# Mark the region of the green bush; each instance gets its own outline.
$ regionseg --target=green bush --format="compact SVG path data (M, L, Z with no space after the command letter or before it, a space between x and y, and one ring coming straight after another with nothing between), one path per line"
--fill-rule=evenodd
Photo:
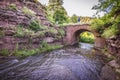
M95 39L93 34L89 32L82 32L84 33L80 34L80 40L81 42L90 43L94 43L94 39Z
M47 47L48 46L47 42L43 41L41 43L41 48Z
M8 56L9 54L9 53L8 49L1 49L0 51L0 55L4 56Z
M94 39L83 37L81 37L80 40L81 42L90 43L94 43Z
M22 58L26 57L37 54L39 52L38 49L33 49L29 50L18 50L15 54L14 52L15 56L22 57Z
M102 35L103 37L108 38L109 38L116 35L119 31L119 30L118 26L114 24L115 25L110 26L110 27L105 29Z
M17 10L17 8L16 4L9 4L9 9L13 10Z
M22 10L23 13L30 16L35 16L35 12L32 10L26 7L23 7Z
M54 28L50 27L49 29L48 27L48 32L53 34L57 34L59 32Z
M18 25L16 29L16 33L15 36L20 37L28 36L35 35L35 32L29 29L26 29L21 26Z
M23 28L19 27L18 26L16 32L15 36L20 37L24 37L25 35L25 34L23 30Z
M93 19L91 23L91 27L90 25L91 30L92 30L101 34L103 32L103 28L104 22L100 19Z
M65 35L65 31L63 29L59 29L58 32L62 37Z
M35 33L37 35L35 36L40 36L41 37L45 36L45 32L47 31L39 31Z
M62 47L64 46L60 45L49 45L46 47L46 51L50 51L61 48Z
M56 35L55 39L56 37L56 40L59 40L63 38L64 37L60 35Z
M34 20L33 19L30 23L29 28L32 30L37 31L41 30L46 29L46 27L41 25L39 22L40 21Z
M61 48L62 47L64 47L62 45L58 45L58 44L53 45L47 44L45 41L43 44L42 42L42 47L39 48L40 52L39 50L40 54L42 52L50 51Z

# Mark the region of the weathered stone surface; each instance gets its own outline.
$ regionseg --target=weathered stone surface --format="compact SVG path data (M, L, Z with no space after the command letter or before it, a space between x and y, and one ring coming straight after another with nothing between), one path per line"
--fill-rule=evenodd
M101 37L96 37L94 46L100 48L104 48L106 44L106 39L105 39Z
M107 40L108 45L107 45L110 53L119 57L120 57L119 54L120 56L120 35L116 35L118 36L108 39Z
M107 40L108 46L107 44L108 48L109 53L110 53L115 56L117 56L117 62L120 66L120 34L119 34L115 37L113 37Z
M3 21L4 26L3 24L4 27L7 23L7 25L16 25L20 24L27 25L29 24L29 18L27 17L22 13L20 14L24 16L21 16L17 15L17 13L18 11L9 10L1 9L0 10L1 14L0 12L1 18L0 16L1 25ZM5 24L5 23L6 23L6 24Z
M15 35L17 27L17 25L23 25L24 28L27 28L28 25L30 25L31 20L36 18L40 20L38 21L41 21L41 24L47 26L52 26L50 22L47 20L46 16L45 7L39 3L30 2L29 0L4 0L0 1L0 31L1 29L4 33L4 36L0 36L0 49L5 49L12 50L16 48L16 45L18 45L19 49L23 49L38 48L39 46L39 45L43 39L44 38L39 37L35 38L33 36L25 37L16 37ZM27 7L29 9L33 10L35 12L35 16L31 16L24 14L22 10L24 8L22 7ZM9 8L10 4L15 4L17 9L16 10L12 9ZM50 40L47 41L50 42Z
M0 45L3 45L5 43L2 41L0 41Z
M14 30L7 30L6 32L5 30L5 35L8 36L12 36L16 33L15 32Z
M0 1L0 5L1 3L0 8L0 17L1 15L0 20L0 25L2 25L2 23L5 27L5 23L6 24L10 25L8 24L16 25L21 24L26 26L29 25L30 20L34 17L31 17L27 15L26 15L22 12L22 8L26 6L27 4L27 7L35 12L36 17L39 17L40 21L44 23L40 23L47 26L52 26L50 22L47 20L46 16L46 12L44 11L45 7L42 5L40 4L42 3L36 3L27 1L13 0L15 1L6 0L2 0L4 1ZM17 9L18 10L13 10L9 9L9 6L11 3L16 5Z
M120 68L120 67L119 63L118 65L117 62L114 60L111 61L107 64L110 65L112 67L116 68Z
M27 6L32 10L37 13L35 14L38 18L39 17L40 20L42 25L48 26L52 26L50 22L51 21L48 21L46 16L47 14L45 11L45 7L43 6L39 3L34 3L31 2L27 3ZM49 22L46 24L44 24L45 22Z
M18 44L19 49L24 49L37 48L39 47L40 39L40 38L33 39L29 40L31 39L27 37L20 37L22 38L18 37L10 36L5 36L4 38L3 36L1 40L0 38L0 49L3 49L14 50Z
M102 68L101 73L101 75L100 73L102 80L116 80L116 76L115 72L110 66L106 65Z
M64 39L64 42L67 44L71 45L77 42L78 42L78 38L77 38L79 34L83 32L84 31L90 31L89 26L90 25L69 25L65 27L66 35Z
M95 32L92 32L89 25L87 24L83 24L85 25L69 25L65 27L66 35L64 38L64 40L63 40L65 44L72 45L79 42L79 35L83 32L88 31L93 33L94 34L94 33ZM95 37L96 38L95 41L95 45L94 46L98 48L103 48L106 44L106 42L104 38L99 37L95 35L94 35ZM95 34L96 34L97 33L95 33Z

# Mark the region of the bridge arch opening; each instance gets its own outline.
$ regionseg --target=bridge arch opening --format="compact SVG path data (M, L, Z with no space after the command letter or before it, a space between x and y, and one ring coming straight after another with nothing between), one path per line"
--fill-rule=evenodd
M75 31L73 35L74 39L74 42L77 43L81 42L88 43L92 43L93 44L95 40L95 36L94 35L91 31L85 29L81 29L76 31Z
M63 44L69 45L73 45L77 43L79 43L80 39L79 37L80 35L81 34L86 31L89 32L93 33L94 37L94 41L95 39L94 43L94 47L103 48L105 45L106 47L106 40L100 36L97 34L99 33L91 32L90 27L89 25L85 24L82 25L73 25L67 26L65 27L65 31L66 33L64 38L63 39Z

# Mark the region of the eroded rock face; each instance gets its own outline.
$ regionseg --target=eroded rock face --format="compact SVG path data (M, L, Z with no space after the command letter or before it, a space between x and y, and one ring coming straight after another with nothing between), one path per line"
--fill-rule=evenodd
M98 48L104 48L106 44L106 40L104 38L100 37L96 37L94 46Z
M26 26L29 25L31 20L35 18L33 17L36 17L40 20L41 24L48 26L52 26L50 22L47 20L46 16L45 7L38 2L39 3L32 2L34 1L24 0L25 1L21 0L4 0L0 1L0 17L1 15L0 20L0 25L5 25L3 26L11 24L13 25L17 25L21 24ZM25 6L26 7L35 12L35 16L31 16L25 15L22 11L22 10ZM10 9L10 5L12 5L12 8L16 8L16 10L12 9Z
M120 46L120 35L119 35L115 37L107 40L109 49L111 53L116 54L120 54L120 50L119 52Z
M118 57L118 62L120 65L120 35L116 35L118 36L111 38L107 40L109 52L114 55Z
M52 26L50 22L47 19L46 15L45 8L42 4L38 2L39 3L32 1L34 0L0 0L0 50L6 49L11 51L17 48L18 47L20 49L30 49L37 48L39 47L41 42L42 42L43 38L39 37L41 36L34 37L36 36L23 36L21 37L15 36L18 28L18 25L21 25L25 28L23 29L28 29L28 25L29 26L31 21L35 19L37 19L41 24L50 27L48 26ZM36 14L32 15L28 15L23 12L23 8L25 7L34 12Z
M115 72L110 66L106 65L102 68L101 73L101 75L100 73L102 80L116 80L116 76Z
M4 26L15 25L22 25L26 26L30 24L30 18L28 17L20 11L9 10L8 8L8 10L4 9L0 9L0 17L1 15L0 20L0 25Z

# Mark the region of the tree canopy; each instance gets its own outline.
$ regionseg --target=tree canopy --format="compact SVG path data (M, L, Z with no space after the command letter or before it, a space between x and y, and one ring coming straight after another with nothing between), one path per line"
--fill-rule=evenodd
M63 5L63 0L49 0L48 6L47 7L48 19L52 22L56 24L64 24L62 23L67 22L67 13L65 9L62 5Z
M76 23L78 22L78 16L75 14L73 14L71 18L71 22Z
M99 33L102 37L109 38L116 35L120 34L120 7L119 9L120 5L120 1L118 0L99 0L99 1L98 5L96 5L92 8L95 9L99 12L104 11L102 12L106 12L106 13L103 17L94 19L91 24L91 29Z

